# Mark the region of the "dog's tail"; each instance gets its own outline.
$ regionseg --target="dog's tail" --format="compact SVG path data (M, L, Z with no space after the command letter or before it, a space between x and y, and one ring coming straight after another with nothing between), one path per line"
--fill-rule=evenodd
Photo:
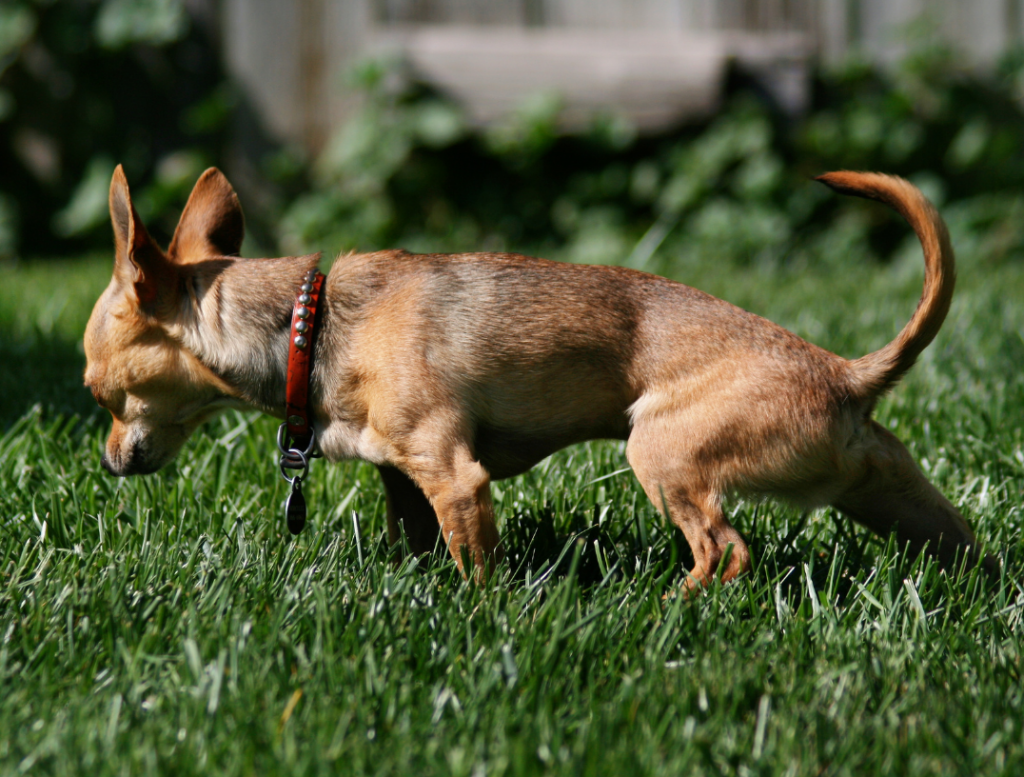
M955 264L953 251L945 224L932 205L917 188L902 178L882 174L842 171L824 174L816 179L841 193L877 200L889 205L904 217L918 236L924 252L925 268L924 288L916 310L910 320L894 340L879 350L850 362L853 394L865 401L872 402L899 381L938 332L948 312L955 284Z

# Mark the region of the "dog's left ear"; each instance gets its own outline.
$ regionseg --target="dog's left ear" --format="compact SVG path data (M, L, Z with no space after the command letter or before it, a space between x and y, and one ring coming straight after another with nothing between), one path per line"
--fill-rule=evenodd
M218 256L238 256L244 235L244 218L237 196L225 176L217 168L209 168L204 172L195 185L183 211L168 251L172 261L181 264L195 263Z
M154 313L174 292L173 267L150 236L132 203L128 184L122 166L118 165L113 174L109 195L109 205L115 241L115 255L114 276L124 285L133 288L136 303L149 313Z

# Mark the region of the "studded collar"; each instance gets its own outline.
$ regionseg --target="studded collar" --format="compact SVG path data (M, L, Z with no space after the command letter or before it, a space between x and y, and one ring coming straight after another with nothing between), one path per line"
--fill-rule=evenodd
M308 444L312 430L308 402L309 387L317 309L324 275L315 269L310 271L301 284L293 311L289 341L289 351L286 382L286 425L289 436L303 448Z
M286 425L289 436L299 445L306 447L312 432L308 408L308 398L317 307L324 277L317 269L310 271L301 284L293 311L289 341L289 352L286 381Z
M300 487L309 472L310 459L319 455L316 448L316 435L311 423L308 407L309 387L317 309L324 275L315 269L309 272L301 284L293 311L289 337L289 352L286 379L286 420L278 429L277 444L280 453L279 466L283 477L292 487L285 504L285 515L289 530L293 535L301 532L306 522L306 503Z

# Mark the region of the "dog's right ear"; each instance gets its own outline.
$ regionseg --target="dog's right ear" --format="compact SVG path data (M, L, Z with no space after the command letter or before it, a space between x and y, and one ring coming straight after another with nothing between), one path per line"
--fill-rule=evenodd
M169 255L177 264L190 264L218 257L239 256L244 234L244 220L241 207L235 192L225 176L216 168L210 167L200 176L183 210L169 248Z
M173 290L173 268L166 257L147 232L141 219L132 204L128 184L122 168L119 164L113 174L109 196L109 204L115 240L115 261L114 274L124 285L133 287L138 306L152 313L162 290Z

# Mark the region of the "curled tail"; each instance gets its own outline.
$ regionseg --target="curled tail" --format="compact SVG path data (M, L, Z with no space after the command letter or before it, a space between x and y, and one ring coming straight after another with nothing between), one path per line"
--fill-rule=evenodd
M879 350L850 362L853 394L871 403L892 386L909 370L918 356L937 334L948 312L955 284L955 264L953 251L945 224L932 205L917 188L902 178L882 174L843 171L824 174L816 179L838 192L880 201L889 205L904 217L918 236L924 252L925 275L923 292L913 316L894 340Z

